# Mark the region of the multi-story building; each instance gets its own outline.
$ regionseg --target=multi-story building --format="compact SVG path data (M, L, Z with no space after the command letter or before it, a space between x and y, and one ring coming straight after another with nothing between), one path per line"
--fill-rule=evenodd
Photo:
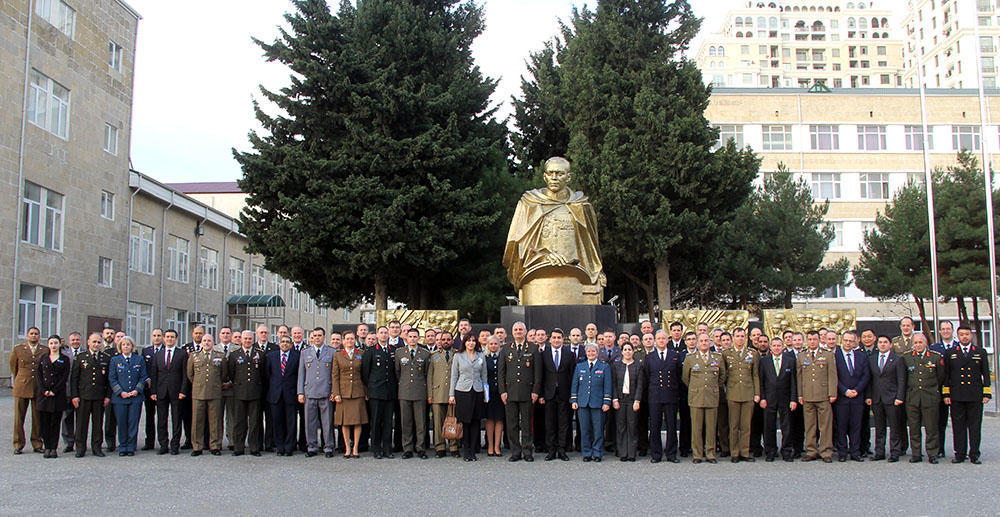
M904 84L912 88L918 87L918 61L922 69L925 86L931 88L978 88L981 69L984 88L997 88L997 49L1000 44L1000 4L994 0L908 0L908 10L903 22L906 32ZM978 25L978 40L976 35Z
M186 335L194 324L204 324L212 332L222 325L248 329L261 322L275 328L280 322L311 327L358 320L358 313L322 309L288 282L262 269L262 259L244 252L246 241L230 217L130 169L129 161L136 35L140 15L122 0L11 0L0 4L0 107L0 195L8 201L0 204L0 241L6 244L0 263L0 319L0 353L5 359L14 345L23 341L27 328L37 326L43 335L96 331L106 326L124 330L143 345L152 327L173 328ZM0 361L0 384L6 383L9 372L7 360Z
M828 264L844 256L856 265L862 247L864 232L874 226L877 212L882 211L898 189L911 179L922 181L924 177L922 129L918 89L841 89L826 93L810 93L803 89L715 88L705 116L721 130L722 140L734 139L739 146L749 146L762 157L761 174L775 171L780 163L811 185L814 199L831 201L827 218L837 233L827 255ZM980 152L985 144L995 164L1000 140L1000 101L991 95L985 136L981 131L978 92L974 90L941 89L928 91L929 152L932 168L956 163L956 155L962 148ZM822 298L794 301L798 308L857 308L859 319L895 320L904 315L918 314L910 302L885 302L869 297L850 283L829 289ZM940 305L943 316L955 317L954 302ZM985 301L980 301L980 314L990 314Z
M728 11L720 32L705 37L695 58L706 82L719 87L766 87L770 88L807 87L820 82L831 88L885 88L901 86L902 80L902 28L893 18L893 10L878 7L874 1L804 0L784 0L779 2L747 1L745 7Z

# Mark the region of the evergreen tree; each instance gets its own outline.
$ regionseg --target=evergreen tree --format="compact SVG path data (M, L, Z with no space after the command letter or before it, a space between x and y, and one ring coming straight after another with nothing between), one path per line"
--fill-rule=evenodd
M343 1L335 15L324 0L295 0L293 12L284 16L289 25L272 44L256 40L268 61L278 61L291 69L290 84L276 92L261 88L262 96L279 108L274 116L255 103L256 116L265 131L249 135L252 152L234 152L245 174L239 185L249 195L240 226L249 239L248 251L265 256L265 267L286 277L327 306L349 306L367 298L383 309L389 297L414 303L448 299L442 293L459 281L465 289L478 289L478 283L489 280L483 265L503 253L494 240L475 237L505 230L501 215L510 201L495 186L506 181L506 130L495 118L489 99L497 83L483 76L470 54L473 41L483 30L483 10L472 1L438 0L371 0ZM448 276L453 271L479 271L483 277Z

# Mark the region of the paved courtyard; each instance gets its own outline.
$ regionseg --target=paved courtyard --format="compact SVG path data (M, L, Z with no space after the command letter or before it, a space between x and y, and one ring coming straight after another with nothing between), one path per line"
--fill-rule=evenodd
M10 454L13 400L5 388L0 400L0 434L5 444L0 450L0 515L319 515L717 515L1000 515L1000 439L1000 418L985 418L982 465L885 463L763 463L678 464L622 463L611 457L599 464L582 462L576 454L570 462L507 463L506 459L481 456L477 463L448 459L375 460L366 455L357 460L274 456L171 456L139 451L135 457L75 458L70 453L52 461L30 452L17 456Z

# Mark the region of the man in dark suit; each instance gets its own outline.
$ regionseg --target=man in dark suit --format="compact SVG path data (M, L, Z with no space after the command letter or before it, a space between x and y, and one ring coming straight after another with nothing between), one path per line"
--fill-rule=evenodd
M897 462L902 453L902 431L900 427L898 413L903 410L906 390L906 369L903 359L892 350L892 343L888 336L883 335L877 337L877 352L868 360L871 377L866 396L866 404L871 405L875 427L874 453L870 460L878 461L886 458L886 430L887 424L889 429L889 462Z
M943 357L947 356L948 351L959 345L959 341L954 337L954 328L952 322L946 320L940 322L939 331L940 341L931 345L930 350L937 352ZM938 457L945 458L945 438L950 406L945 404L942 398L939 408L939 429L940 445Z
M538 402L544 409L545 426L546 432L545 438L547 453L545 460L550 461L557 457L561 460L568 461L566 450L571 408L569 400L572 377L577 361L571 350L563 346L563 331L557 328L552 330L549 340L550 344L541 355L542 379L542 392Z
M164 334L164 345L154 357L153 368L149 373L153 392L152 397L157 406L157 436L160 446L158 454L178 455L182 422L182 401L188 397L189 388L186 373L187 352L182 348L177 346L177 332L169 328ZM171 432L168 436L167 425L168 414L171 420Z
M659 463L665 455L667 461L678 463L678 454L676 417L678 409L678 402L681 386L681 371L683 363L679 354L668 347L669 341L667 332L659 329L654 336L655 348L646 358L643 364L643 376L647 383L644 390L649 406L649 453L651 463ZM662 443L661 435L664 419L666 420L666 446Z
M668 344L668 347L679 353L681 351L686 348L686 346L683 337L683 324L678 321L674 321L669 325L670 335L670 340Z
M860 445L861 426L864 407L864 397L870 378L868 358L865 353L856 349L859 342L857 334L851 330L841 335L841 346L836 352L838 396L834 404L836 426L835 437L836 449L841 462L846 461L848 456L854 461L862 461Z
M763 410L763 432L765 461L773 462L779 452L777 445L776 432L780 428L782 436L780 452L782 459L787 462L793 462L794 448L792 444L791 421L791 412L796 409L798 400L795 355L785 350L784 342L778 337L771 340L770 353L761 357L758 371L761 393L760 406Z
M152 450L156 444L156 404L154 394L152 376L155 354L158 353L163 346L163 331L159 328L154 328L151 333L151 337L152 341L151 346L144 347L140 352L146 363L146 367L147 371L150 375L145 392L144 408L146 413L145 418L145 443L141 450Z
M275 448L272 425L269 412L258 412L258 419L261 423L262 433L261 431L260 445L263 450L273 452ZM278 349L278 346L269 341L269 331L267 325L259 324L255 331L256 342L253 347L259 352L261 357L266 357L266 355Z
M274 437L278 456L292 456L296 447L296 414L298 405L297 396L297 376L300 353L294 349L292 339L286 336L281 338L279 349L268 354L265 361L265 375L267 391L266 398L274 427Z

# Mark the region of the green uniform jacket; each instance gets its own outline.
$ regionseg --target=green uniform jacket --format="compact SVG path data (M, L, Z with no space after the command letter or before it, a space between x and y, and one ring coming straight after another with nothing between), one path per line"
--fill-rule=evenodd
M224 379L228 378L228 366L223 353L212 351L208 352L198 351L189 357L187 364L187 377L191 387L191 395L193 400L213 400L222 398L222 384Z
M945 376L944 362L941 354L935 351L925 350L924 354L917 354L914 350L903 356L907 379L906 390L906 404L917 403L923 406L929 404L938 404L941 399L941 389Z
M400 346L395 353L395 369L398 382L398 400L414 401L427 399L428 366L431 358L430 352L418 345L415 349L415 357L411 358L408 346Z
M700 351L687 356L684 361L682 372L682 381L688 388L688 403L689 407L708 408L715 408L719 406L720 388L726 384L726 367L725 362L721 354L717 352L709 352L708 359L703 361Z
M758 373L759 356L758 352L748 346L744 346L739 352L734 346L722 352L726 370L726 394L727 400L735 402L753 402L754 397L760 397L760 381Z
M837 396L838 379L834 353L817 348L814 359L812 351L806 348L799 355L796 362L798 378L798 395L805 402L829 402L829 398Z
M501 347L498 365L498 385L500 394L507 393L508 401L521 402L532 400L530 395L540 393L541 375L540 355L536 344L527 342L522 345L512 344Z
M439 348L430 354L427 378L427 397L432 399L433 403L440 404L448 404L451 373L451 361L455 355L448 349L441 349Z

